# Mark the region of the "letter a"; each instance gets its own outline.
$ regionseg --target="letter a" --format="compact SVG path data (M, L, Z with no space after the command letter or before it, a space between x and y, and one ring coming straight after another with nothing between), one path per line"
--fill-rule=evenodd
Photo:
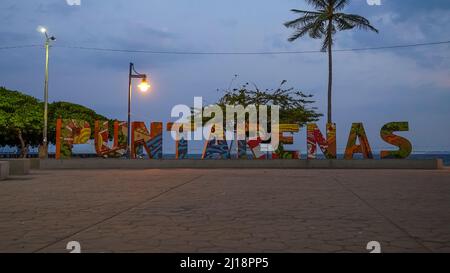
M352 126L349 137L345 153L345 159L349 160L353 159L354 153L362 153L365 159L373 159L373 155L364 128L363 123L353 123ZM359 145L355 144L358 138L360 143Z

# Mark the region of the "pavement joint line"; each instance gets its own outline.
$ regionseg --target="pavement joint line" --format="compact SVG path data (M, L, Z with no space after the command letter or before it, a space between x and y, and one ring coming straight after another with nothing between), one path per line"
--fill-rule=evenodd
M140 206L148 202L150 202L160 197L165 194L189 184L202 177L204 175L199 175L185 182L170 188L152 197L132 206L118 212L108 217L101 220L70 234L56 240L48 244L33 251L32 253L36 253L41 251L69 238L86 231L96 226L104 223L135 208Z
M333 180L340 185L345 189L348 191L367 206L373 210L392 225L412 239L419 245L428 251L432 253L433 253L433 250L424 245L422 241L418 238L412 235L406 230L396 223L391 219L387 216L385 215L378 209L365 200L359 195L350 188L342 183L336 176L332 176Z

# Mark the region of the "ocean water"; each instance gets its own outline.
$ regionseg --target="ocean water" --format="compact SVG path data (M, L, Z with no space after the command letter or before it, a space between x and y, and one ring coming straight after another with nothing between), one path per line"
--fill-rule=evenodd
M445 165L450 167L450 151L446 151L444 152L428 152L414 153L410 155L409 159L443 159ZM0 158L11 158L18 157L19 153L19 149L15 147L0 147ZM95 152L91 152L77 153L77 151L74 151L74 157L89 158L96 157ZM188 157L190 159L201 159L201 154L189 154ZM37 149L30 149L29 157L37 157ZM164 159L175 159L175 154L164 154ZM324 159L324 156L319 153L318 152L317 159ZM380 158L378 153L374 153L375 160ZM355 155L355 159L362 159L362 155ZM338 154L338 159L343 159L343 154ZM302 154L300 158L304 159L306 158L306 154ZM50 156L52 156L52 150L50 150Z
M450 166L450 152L446 153L416 153L412 154L407 158L410 159L414 159L418 160L423 159L441 159L444 161L444 165L449 166ZM380 159L380 155L376 153L374 153L374 158L376 159ZM354 158L357 159L363 159L362 155L355 155ZM337 159L343 159L344 155L343 154L339 154ZM323 155L318 155L318 159L324 159ZM303 157L301 158L306 158L306 154L301 156Z
M410 157L410 159L443 159L444 163L445 164L443 165L450 166L450 153L448 154L412 154Z
M444 161L444 165L449 166L450 166L450 152L447 153L420 153L409 155L411 156L407 159L414 159L418 160L423 159L441 159ZM201 155L199 154L189 154L188 157L190 159L201 159ZM172 154L164 154L164 158L167 159L174 159L176 155ZM323 155L318 154L317 157L318 160L325 159ZM359 155L355 155L354 159L363 159L363 157ZM380 159L380 155L378 154L374 154L374 158L376 159ZM344 155L339 153L338 158L339 159L343 159ZM307 154L302 154L301 157L302 159L306 159Z

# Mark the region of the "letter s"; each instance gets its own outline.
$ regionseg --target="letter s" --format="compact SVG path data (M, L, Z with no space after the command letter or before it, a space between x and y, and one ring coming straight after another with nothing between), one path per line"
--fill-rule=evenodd
M393 132L398 131L409 131L409 127L408 122L392 122L383 126L380 133L382 139L386 142L395 146L399 147L399 151L381 151L380 154L381 159L402 159L407 158L411 154L412 150L412 146L410 142L406 139L402 137L393 134Z

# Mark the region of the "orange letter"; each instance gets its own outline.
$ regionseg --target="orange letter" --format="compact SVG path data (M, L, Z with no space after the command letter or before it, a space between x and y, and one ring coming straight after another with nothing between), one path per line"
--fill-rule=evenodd
M380 134L382 139L386 142L395 146L399 147L399 151L381 151L380 154L381 159L402 159L406 158L411 154L412 150L412 146L410 142L406 139L402 137L393 134L394 131L408 131L409 127L408 122L394 122L384 125Z
M366 135L363 124L361 123L353 123L352 126L349 137L345 153L345 159L349 160L353 159L353 155L356 153L362 153L365 159L373 159L373 155ZM357 138L359 138L360 144L358 145L356 144Z

